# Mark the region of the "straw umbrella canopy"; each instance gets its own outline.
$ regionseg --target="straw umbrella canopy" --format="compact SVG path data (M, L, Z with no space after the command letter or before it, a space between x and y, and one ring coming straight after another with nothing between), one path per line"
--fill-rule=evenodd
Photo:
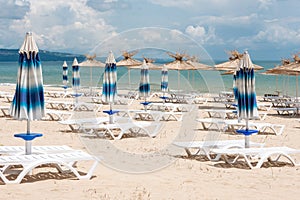
M263 74L281 75L292 75L296 76L296 97L298 97L298 75L300 75L300 59L297 54L293 56L294 60L293 62L289 61L290 60L284 59L282 61L282 65L274 67L274 68L268 70Z
M116 63L117 66L123 66L128 67L133 66L137 66L142 64L142 62L132 58L132 57L138 53L138 51L134 51L130 52L126 51L123 51L122 56L125 58L121 60Z
M31 32L27 32L24 41L19 51L19 62L18 75L15 93L10 109L10 115L14 118L20 120L27 120L27 129L26 133L15 134L14 137L19 137L25 140L25 154L31 154L31 141L35 138L43 135L39 133L31 133L30 126L30 121L42 119L45 115L44 97L43 80L42 71L42 67L38 52L39 52L37 45L35 41Z
M243 54L240 54L238 51L235 50L231 51L230 52L231 56L229 57L229 61L227 61L223 63L218 64L214 66L214 70L225 71L227 72L223 73L224 74L233 74L235 70L239 67L240 60L243 58ZM254 64L253 63L253 67L255 71L264 69L264 67Z
M150 71L151 70L160 70L163 68L159 65L154 64L155 60L153 59L148 58L144 57L144 61L145 61ZM127 67L130 69L140 69L143 65L143 63L139 64L141 65L131 66Z
M126 51L123 51L122 55L124 58L116 63L116 66L122 66L127 67L128 71L128 78L129 84L131 83L130 76L130 68L136 66L141 66L142 64L142 62L132 58L132 57L138 53L138 51L134 51L130 52Z
M91 68L96 67L100 67L104 68L105 66L105 64L97 60L95 60L96 56L96 54L92 55L85 54L86 58L86 60L78 64L79 67L89 67L90 69L90 80L89 87L90 85L90 90L92 90L93 77L92 73L93 69Z
M188 55L179 53L178 52L174 54L169 52L166 53L171 57L175 59L175 60L166 64L165 64L169 71L170 70L177 70L178 72L178 89L180 89L180 72L178 71L185 70L191 70L206 69L210 69L211 67L207 65L207 66L198 62L197 62L194 60L188 59L190 58Z

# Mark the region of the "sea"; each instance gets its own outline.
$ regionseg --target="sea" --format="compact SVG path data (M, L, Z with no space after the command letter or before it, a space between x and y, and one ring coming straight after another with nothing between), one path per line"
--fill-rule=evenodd
M168 74L169 90L188 92L191 91L201 93L218 93L221 91L232 91L233 81L233 75L222 75L223 72L202 70L185 71L169 70ZM300 88L296 85L298 77L282 75L265 75L263 72L280 64L280 61L253 61L253 63L264 67L264 70L256 71L255 74L255 83L257 95L272 94L277 94L278 91L281 95L297 96L296 90ZM44 86L53 86L62 87L62 67L63 61L42 61L43 79ZM99 92L101 92L100 88L102 85L104 68L90 67L80 67L80 84L82 88L99 88ZM119 89L138 90L140 78L140 69L129 69L125 67L117 67L118 80L117 84ZM0 62L0 68L1 72L0 79L0 83L5 84L15 84L17 79L18 63L17 61L15 62ZM151 87L151 90L156 91L160 90L161 72L160 70L150 70L149 75ZM68 73L69 87L72 88L72 62L67 62L69 68ZM167 60L160 60L154 64L160 65L164 64ZM215 61L216 64L223 62L221 61Z

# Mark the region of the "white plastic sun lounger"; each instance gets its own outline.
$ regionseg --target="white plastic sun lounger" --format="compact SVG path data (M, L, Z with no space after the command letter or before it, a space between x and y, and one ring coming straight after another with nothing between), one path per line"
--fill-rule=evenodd
M185 149L186 152L189 157L192 156L204 154L208 159L213 161L217 161L220 159L221 155L219 154L218 153L214 159L211 158L212 151L210 150L215 149L221 149L240 148L244 148L245 146L245 140L217 140L215 141L200 141L180 142L173 142L174 145ZM250 146L253 147L263 147L264 145L263 143L259 143L251 142L250 140ZM191 152L193 151L194 153Z
M10 113L9 112L10 106L0 106L1 113L2 113L4 117L10 117Z
M202 111L207 112L207 113L210 118L228 118L232 119L232 118L236 117L236 112L235 114L234 110L224 109L205 109Z
M285 126L286 125L267 123L250 121L249 124L249 129L255 129L259 131L259 133L265 133L268 131L270 131L276 135L280 135L283 133ZM224 120L226 125L225 127L226 131L228 129L233 131L239 129L243 129L247 126L246 125L245 121L239 122L237 121L239 120Z
M32 154L40 154L59 153L64 153L68 152L75 151L74 149L68 146L64 145L55 145L53 146L32 146ZM19 155L24 154L25 150L25 146L0 146L0 155Z
M65 120L65 119L70 117L73 113L74 112L61 110L56 110L46 109L45 113L46 117L45 116L46 121L48 119L54 121L56 121Z
M293 166L298 166L300 165L295 162L295 160L291 158L290 154L295 154L300 153L300 150L295 149L287 147L265 147L261 148L255 148L233 149L212 149L211 151L214 153L224 156L225 162L233 164L239 159L244 159L244 160L251 169L260 168L263 164L264 162L269 161L278 162L281 157L287 158L289 162L290 161ZM237 155L234 160L229 160L228 157L233 155ZM275 159L270 158L273 156Z
M142 110L135 110L137 111L132 111L130 112L134 113L133 119L139 120L150 121L182 121L183 115L183 113L181 112L176 112L170 111L164 112L166 111L146 110L148 111Z
M81 127L82 125L87 124L99 124L110 121L108 117L100 117L96 118L79 118L71 119L60 121L57 122L61 124L68 125L70 127L71 131L78 131Z
M279 108L273 108L273 110L274 110L278 113L276 114L282 115L286 114L290 116L295 116L297 113L298 109L295 107L281 107Z
M86 179L90 179L99 161L96 157L82 151L74 151L68 153L46 154L17 155L9 156L0 156L0 166L4 166L0 172L0 177L5 184L13 184L20 183L24 177L28 174L35 168L42 165L47 164L53 164L58 171L63 173L68 172L64 169L70 170L79 180ZM76 162L93 161L93 163L89 170L87 174L81 175L75 166ZM22 167L21 171L17 175L16 179L12 180L8 179L8 177L11 173L11 170L14 170L15 173L17 171L11 168L14 166L19 166L21 165Z
M91 134L91 133L95 134L100 137L105 136L107 135L111 137L115 140L121 139L125 134L135 134L133 135L141 134L145 134L149 136L150 137L154 137L158 134L161 127L161 123L149 122L142 121L140 122L134 122L120 123L106 124L82 125L81 130L85 133Z
M195 120L199 122L200 122L205 130L211 129L213 127L217 128L220 131L224 131L229 130L234 131L238 129L242 129L246 127L246 125L245 121L240 121L240 122L236 119L222 120L224 119L216 118L199 118ZM285 127L285 125L268 123L264 123L251 121L249 123L249 128L258 130L260 133L265 132L269 130L273 132L276 135L280 135L282 134Z

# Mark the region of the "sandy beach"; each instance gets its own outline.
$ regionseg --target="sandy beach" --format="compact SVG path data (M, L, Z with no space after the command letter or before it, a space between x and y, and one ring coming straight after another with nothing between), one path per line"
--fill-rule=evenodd
M174 140L189 138L188 131L193 130L191 140L205 140L211 132L200 130L200 126L191 119L196 116L190 115L183 122L190 122L192 126L187 126L183 129L181 123L174 121L165 122L156 138L144 137L126 137L119 140L86 138L84 134L68 131L68 127L55 121L44 120L31 122L31 131L43 133L43 137L34 140L32 145L67 145L75 149L83 150L92 154L97 152L96 156L101 156L102 160L96 169L91 180L78 180L71 174L59 174L54 171L49 172L41 171L34 171L34 175L26 177L21 184L5 185L0 180L0 199L298 199L300 195L300 168L284 163L278 166L267 164L261 168L250 170L245 163L234 165L225 164L224 161L214 162L209 161L202 156L187 158L184 149L171 147ZM277 115L275 111L270 110L264 122L286 125L282 135L266 134L251 135L251 141L262 142L268 147L277 146L287 146L300 150L300 139L299 130L300 126L299 117L293 117ZM24 145L24 141L13 137L13 134L26 131L26 121L18 121L5 117L0 117L0 133L1 137L0 144L4 146L13 145ZM243 139L243 136L230 133L221 133L217 139ZM213 106L212 102L204 105L199 105L199 110L195 110L197 117L204 117L203 108ZM14 86L1 86L1 91L13 92ZM77 167L85 173L89 166L84 164ZM125 152L128 156L127 162L119 158ZM4 98L0 98L2 105L10 105ZM300 155L291 155L299 164ZM142 108L137 101L133 104L134 108ZM104 116L101 111L96 116ZM59 90L59 88L50 88L54 90ZM178 133L183 130L187 130L183 133Z

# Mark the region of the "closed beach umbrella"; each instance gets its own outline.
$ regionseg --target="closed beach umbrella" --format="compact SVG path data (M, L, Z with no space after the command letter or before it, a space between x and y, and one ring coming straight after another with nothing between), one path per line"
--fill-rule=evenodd
M17 81L15 93L10 109L10 115L14 118L20 120L27 120L27 133L15 134L15 137L20 137L26 141L26 154L31 154L31 141L36 137L42 136L43 134L31 133L30 128L30 120L39 120L45 116L44 99L43 79L42 74L42 68L41 63L38 52L39 51L31 32L25 34L26 36L24 41L19 51L19 65Z
M80 94L78 92L80 88L80 74L78 62L76 58L74 58L72 66L72 87L74 94L72 95L74 95L76 99L76 103L78 103L78 96L80 96Z
M114 113L112 110L112 104L114 103L115 97L117 93L117 72L116 61L112 52L111 50L106 60L105 67L104 75L103 79L102 96L102 101L107 103L110 105L110 109L108 113L110 116L110 123L113 123L113 119L112 116Z
M163 67L161 73L161 89L163 93L163 97L165 96L165 92L169 91L168 90L168 70L166 66L167 65L163 65Z
M68 67L66 62L65 60L62 66L63 68L63 87L65 90L65 92L68 87Z
M249 130L249 128L248 123L249 119L257 118L258 116L257 104L256 100L255 85L255 78L253 65L249 55L247 51L244 54L243 58L240 60L240 64L237 72L236 73L236 77L238 101L238 115L239 119L245 119L246 121L246 131L241 133L245 133L245 147L249 147L249 135L254 132L251 131L253 130Z
M145 59L141 68L140 81L139 88L139 92L141 97L144 97L144 101L145 100L143 104L144 104L146 110L146 105L149 103L146 100L147 98L150 94L150 88L149 73L149 69L148 64L147 66Z

